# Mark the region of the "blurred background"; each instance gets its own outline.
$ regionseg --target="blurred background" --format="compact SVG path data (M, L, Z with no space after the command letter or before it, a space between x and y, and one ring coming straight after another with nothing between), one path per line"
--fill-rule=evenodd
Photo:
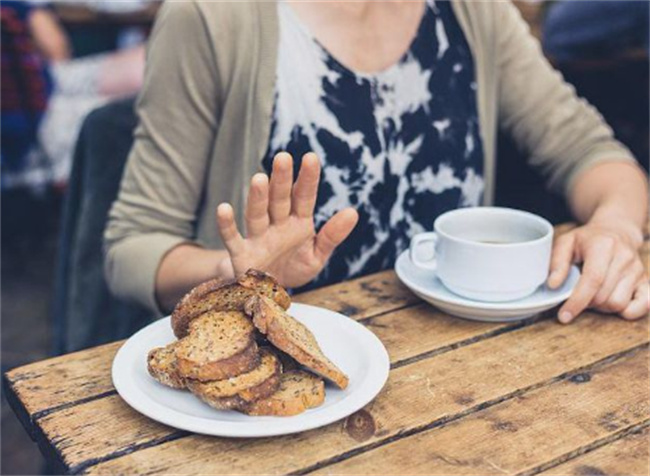
M66 324L66 309L71 299L68 283L73 280L101 281L101 269L79 276L80 264L100 261L102 225L132 140L134 124L133 101L139 89L144 68L144 46L160 3L156 0L100 0L68 2L4 1L0 2L2 24L1 161L1 301L2 371L50 356L128 335L147 319L143 317L104 324L101 342L76 334ZM536 37L541 40L546 55L585 99L596 106L614 130L617 137L630 148L647 171L648 167L649 123L648 0L551 1L515 2ZM499 138L496 204L532 210L557 223L571 219L563 202L545 191L541 182L508 137ZM39 474L48 471L35 444L28 437L2 396L2 474ZM103 288L94 300L97 305L114 306L116 315L139 316L138 311L107 299Z

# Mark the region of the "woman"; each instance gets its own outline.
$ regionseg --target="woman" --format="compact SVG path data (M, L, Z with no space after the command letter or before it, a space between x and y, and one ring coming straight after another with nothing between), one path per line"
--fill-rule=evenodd
M112 210L106 234L106 274L113 292L165 312L192 286L213 276L230 277L253 267L269 271L288 287L329 283L390 267L414 233L432 228L434 218L447 209L491 203L494 183L494 152L497 123L510 131L548 180L549 186L567 196L577 219L585 224L556 242L548 284L556 288L564 281L572 261L584 261L583 276L573 295L558 312L561 322L569 322L589 305L633 320L648 313L648 282L636 251L641 244L647 204L646 179L627 150L615 140L599 115L575 94L548 65L513 5L502 2L422 2L350 2L166 3L151 39L145 85L138 104L140 122L119 197Z

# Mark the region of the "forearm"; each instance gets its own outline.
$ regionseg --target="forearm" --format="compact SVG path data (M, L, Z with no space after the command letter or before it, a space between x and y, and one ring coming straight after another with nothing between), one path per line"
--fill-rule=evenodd
M228 254L225 250L208 250L200 247L187 244L183 244L172 249L163 259L159 267L156 277L156 297L161 308L165 311L171 311L182 296L199 283L214 278L232 278L233 271Z
M609 225L613 224L628 235L638 246L642 240L642 230L648 219L648 180L644 173L636 165L619 162L611 162L597 165L587 170L577 178L569 198L570 205L575 217L582 223L600 223Z
M29 23L30 31L38 48L48 61L59 61L68 60L71 55L71 48L66 34L53 13L46 9L38 8L33 10L29 17Z

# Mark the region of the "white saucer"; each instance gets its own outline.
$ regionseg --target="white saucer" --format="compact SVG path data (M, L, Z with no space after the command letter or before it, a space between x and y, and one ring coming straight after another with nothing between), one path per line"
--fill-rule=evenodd
M536 292L525 298L514 301L497 303L476 301L465 298L450 291L436 278L433 272L420 269L412 264L407 250L400 255L395 264L395 270L400 280L416 295L443 311L456 316L473 320L491 322L509 322L522 320L552 308L566 300L570 295L580 276L578 268L573 265L565 283L558 289L552 290L545 286L540 286Z
M247 416L233 411L221 411L213 409L186 391L173 389L159 384L147 372L146 355L152 348L165 345L174 340L169 317L154 322L133 335L119 350L113 361L112 372L113 383L120 396L134 409L152 419L176 428L204 434L229 437L265 437L305 431L335 422L357 411L375 398L386 382L390 367L387 351L379 339L363 325L343 315L323 308L293 303L288 311L312 331L323 350L350 378L349 386L343 391L327 383L325 401L321 406L292 417Z

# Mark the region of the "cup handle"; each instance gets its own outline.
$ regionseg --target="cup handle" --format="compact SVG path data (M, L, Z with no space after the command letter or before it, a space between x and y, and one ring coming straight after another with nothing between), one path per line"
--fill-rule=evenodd
M421 233L414 236L410 242L409 255L411 261L416 267L432 271L436 270L437 266L435 247L438 241L438 235L434 232L429 232L425 233ZM422 243L432 242L434 247L434 255L433 259L424 261L417 258L417 249Z

